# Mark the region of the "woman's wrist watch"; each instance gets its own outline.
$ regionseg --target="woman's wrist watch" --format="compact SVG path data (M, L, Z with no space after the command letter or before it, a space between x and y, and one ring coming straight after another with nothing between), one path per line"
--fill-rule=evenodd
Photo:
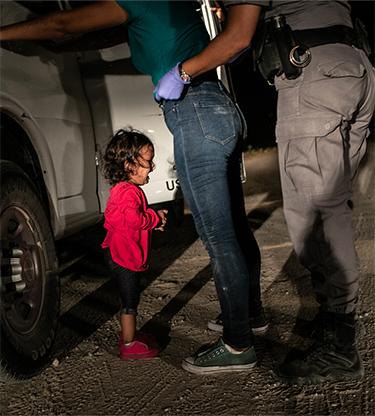
M187 71L186 73L182 67L182 64L180 64L179 67L179 74L182 81L186 84L187 84L191 83L192 77L192 76L187 73Z

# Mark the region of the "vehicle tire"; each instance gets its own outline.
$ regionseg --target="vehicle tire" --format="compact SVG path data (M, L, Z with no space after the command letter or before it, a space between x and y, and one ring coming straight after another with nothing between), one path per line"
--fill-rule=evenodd
M8 376L25 377L35 374L46 361L55 336L60 306L60 290L54 241L46 211L36 189L28 177L15 163L0 160L1 196L0 204L1 248L1 353L1 378Z

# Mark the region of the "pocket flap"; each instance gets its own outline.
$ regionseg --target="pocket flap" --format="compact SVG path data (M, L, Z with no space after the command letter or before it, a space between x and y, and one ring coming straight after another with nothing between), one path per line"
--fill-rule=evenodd
M330 117L309 118L307 117L292 117L277 122L276 129L277 142L287 141L293 139L312 137L324 137L336 129L341 124L341 117L334 118Z
M365 67L361 63L357 62L347 61L349 62L342 62L336 63L333 67L332 63L320 65L318 68L319 72L325 76L333 78L350 77L354 77L359 78L363 77L366 71Z

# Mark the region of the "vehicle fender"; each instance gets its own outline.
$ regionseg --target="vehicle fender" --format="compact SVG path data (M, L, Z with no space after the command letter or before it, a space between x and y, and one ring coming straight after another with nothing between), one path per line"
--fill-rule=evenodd
M58 237L62 232L62 225L60 222L57 207L57 189L56 174L47 143L47 139L39 127L37 122L34 118L29 110L20 104L17 100L5 93L0 93L1 110L16 121L24 131L28 137L38 157L43 174L45 186L48 194L49 206L53 231L55 237Z

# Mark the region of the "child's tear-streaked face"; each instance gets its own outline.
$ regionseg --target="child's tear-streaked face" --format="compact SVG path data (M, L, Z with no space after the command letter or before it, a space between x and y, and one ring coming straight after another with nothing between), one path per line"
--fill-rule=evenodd
M154 165L153 161L154 155L154 150L152 146L148 145L140 149L139 156L136 162L136 165L132 168L132 172L129 174L129 178L130 182L140 186L147 184L149 181L149 173L154 170Z

